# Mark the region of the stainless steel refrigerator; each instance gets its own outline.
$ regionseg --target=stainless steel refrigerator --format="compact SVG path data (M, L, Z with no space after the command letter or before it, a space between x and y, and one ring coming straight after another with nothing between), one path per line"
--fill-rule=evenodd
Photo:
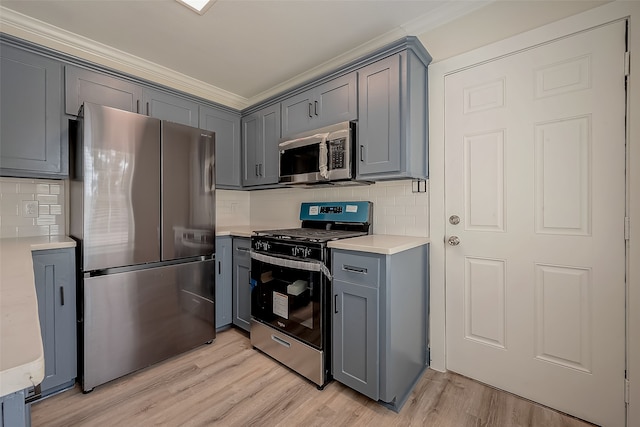
M70 232L78 243L78 257L80 271L78 314L80 346L79 369L83 391L90 391L96 386L208 342L215 338L215 313L214 302L215 202L214 133L103 106L84 103L72 142L72 176L70 182Z

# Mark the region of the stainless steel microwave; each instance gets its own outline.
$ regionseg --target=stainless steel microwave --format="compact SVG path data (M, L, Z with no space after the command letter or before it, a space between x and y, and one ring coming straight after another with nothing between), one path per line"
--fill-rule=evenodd
M355 122L344 122L296 135L291 138L282 140L279 144L279 182L286 184L305 184L326 183L351 180L355 178L355 159L353 150L355 146Z

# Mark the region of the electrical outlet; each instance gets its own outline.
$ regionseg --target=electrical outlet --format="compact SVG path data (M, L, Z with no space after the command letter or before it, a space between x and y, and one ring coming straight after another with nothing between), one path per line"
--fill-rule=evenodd
M23 212L23 217L28 218L38 218L39 203L38 201L30 200L25 200L21 203L23 203L23 207L22 214Z

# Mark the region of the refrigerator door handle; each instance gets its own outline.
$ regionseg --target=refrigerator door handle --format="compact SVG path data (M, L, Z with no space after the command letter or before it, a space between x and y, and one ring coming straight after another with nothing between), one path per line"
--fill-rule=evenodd
M209 187L208 185L209 192L213 192L214 190L214 178L213 165L211 162L209 165Z

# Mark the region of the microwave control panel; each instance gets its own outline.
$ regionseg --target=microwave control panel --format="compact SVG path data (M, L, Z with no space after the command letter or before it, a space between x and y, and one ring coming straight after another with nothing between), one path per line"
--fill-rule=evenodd
M331 140L327 142L328 148L329 162L329 169L345 169L345 156L346 138Z

